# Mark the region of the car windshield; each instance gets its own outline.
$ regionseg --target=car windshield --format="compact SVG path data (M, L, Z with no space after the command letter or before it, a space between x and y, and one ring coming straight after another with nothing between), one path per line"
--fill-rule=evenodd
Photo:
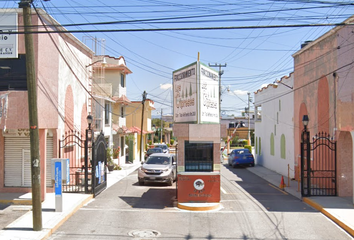
M160 148L151 148L153 149L148 149L148 151L146 152L151 153L161 153L162 151L162 149Z
M168 165L170 163L170 159L168 157L158 156L151 156L147 159L146 164L151 164Z
M242 149L244 150L239 150L235 151L235 154L246 154L250 153L248 149Z
M167 149L167 145L158 145L158 147L163 149Z

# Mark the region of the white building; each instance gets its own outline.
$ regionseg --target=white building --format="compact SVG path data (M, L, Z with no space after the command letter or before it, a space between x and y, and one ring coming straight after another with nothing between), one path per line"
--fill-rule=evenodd
M286 177L288 176L288 165L290 169L290 177L293 178L295 173L295 167L294 150L294 123L293 119L294 111L294 105L293 82L294 78L292 73L290 76L284 76L281 80L267 86L255 92L255 147L255 153L256 163L276 172Z

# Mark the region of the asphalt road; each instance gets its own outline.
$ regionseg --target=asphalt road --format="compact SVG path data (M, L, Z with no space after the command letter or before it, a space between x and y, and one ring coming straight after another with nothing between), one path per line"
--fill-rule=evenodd
M222 168L221 199L222 209L216 211L200 212L181 210L175 207L175 197L176 191L175 184L171 187L160 184L153 184L146 186L139 186L137 182L137 172L133 173L103 192L91 202L82 208L62 225L49 239L184 239L275 239L314 240L352 239L349 235L320 213L294 197L282 191L250 172L245 168L235 169L224 166Z

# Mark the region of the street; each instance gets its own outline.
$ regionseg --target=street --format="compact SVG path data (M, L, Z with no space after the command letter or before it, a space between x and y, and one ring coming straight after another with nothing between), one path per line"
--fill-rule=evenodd
M298 240L317 239L353 239L330 220L298 199L282 191L250 172L245 168L234 169L224 165L221 170L221 203L223 208L215 211L199 212L181 210L175 207L175 202L176 187L175 183L171 187L161 184L150 184L146 186L139 186L137 180L137 171L131 174L106 190L88 204L82 208L53 233L49 239L134 239L184 239L294 239Z

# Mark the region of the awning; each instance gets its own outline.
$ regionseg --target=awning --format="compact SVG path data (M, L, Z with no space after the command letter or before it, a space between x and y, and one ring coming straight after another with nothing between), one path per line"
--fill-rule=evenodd
M125 126L121 126L121 127L116 124L113 124L112 126L113 130L120 134L128 134L133 133Z

